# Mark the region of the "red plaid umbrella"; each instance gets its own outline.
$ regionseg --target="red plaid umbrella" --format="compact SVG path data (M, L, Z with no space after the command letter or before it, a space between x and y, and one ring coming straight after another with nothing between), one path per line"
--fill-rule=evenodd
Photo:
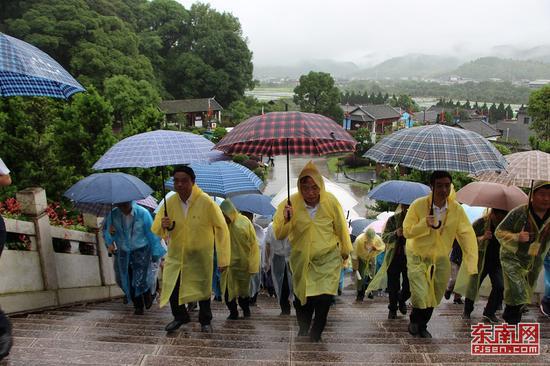
M248 154L273 156L287 154L287 183L289 179L289 155L324 155L333 153L348 152L354 151L357 143L342 127L329 118L318 114L291 111L287 112L273 112L249 118L237 126L213 147L228 154Z

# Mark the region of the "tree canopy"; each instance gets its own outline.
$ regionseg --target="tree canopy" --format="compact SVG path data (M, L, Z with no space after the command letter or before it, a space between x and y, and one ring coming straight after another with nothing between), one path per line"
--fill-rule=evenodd
M327 73L310 71L307 75L302 75L299 80L299 85L294 88L294 102L299 106L301 111L321 114L331 118L338 122L342 120L343 116L343 109L339 106L340 94L338 89L334 84L334 80L331 75Z

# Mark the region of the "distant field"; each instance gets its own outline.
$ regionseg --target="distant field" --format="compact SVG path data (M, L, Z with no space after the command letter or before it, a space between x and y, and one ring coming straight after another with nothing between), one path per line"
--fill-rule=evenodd
M258 88L253 89L255 90L246 91L244 95L256 97L259 100L271 100L285 98L292 98L294 94L293 92L293 88L288 87L288 88L281 87L273 88L269 88L262 87Z

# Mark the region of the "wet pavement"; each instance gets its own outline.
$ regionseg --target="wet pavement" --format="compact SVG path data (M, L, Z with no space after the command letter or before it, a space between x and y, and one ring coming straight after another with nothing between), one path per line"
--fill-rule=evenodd
M228 312L222 303L212 302L214 334L200 333L197 310L191 313L193 321L172 334L165 334L164 327L171 319L169 307L159 309L156 305L142 316L133 315L132 306L122 304L121 300L56 309L13 318L15 345L8 359L0 362L1 366L26 365L221 365L334 365L338 364L411 365L425 364L456 365L550 364L550 320L542 317L536 307L531 307L523 320L541 322L541 356L470 356L470 325L481 320L482 305L479 301L470 322L460 319L461 307L446 300L435 312L429 327L434 339L413 338L407 331L407 318L402 316L394 320L387 320L387 297L377 297L360 304L354 304L354 291L349 288L330 311L322 343L311 343L308 338L296 336L298 329L293 311L291 316L281 316L276 300L260 294L257 306L252 308L252 319L226 320Z

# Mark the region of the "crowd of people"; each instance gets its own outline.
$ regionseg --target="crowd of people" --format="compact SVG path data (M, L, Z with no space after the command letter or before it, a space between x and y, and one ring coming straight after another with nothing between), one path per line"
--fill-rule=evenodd
M546 316L550 315L550 260L547 254L550 246L550 182L535 182L529 203L507 212L499 209L488 209L483 216L471 224L462 206L456 201L451 174L443 171L433 172L429 182L433 193L415 200L411 205L399 205L394 215L389 218L380 236L370 228L357 237L351 236L339 199L325 189L323 178L314 164L309 162L298 176L298 191L278 206L270 224L265 230L253 223L253 214L238 211L228 198L219 205L196 185L194 171L189 166L178 166L173 169L174 194L165 200L154 219L149 211L133 202L118 204L104 220L103 233L108 252L113 255L117 282L125 295L124 302L133 304L135 315L142 315L156 300L161 307L169 304L173 319L164 329L171 333L190 321L189 311L198 306L201 331L213 333L211 299L225 302L229 312L227 320L240 319L239 307L244 318L251 317L251 308L262 284L278 300L282 316L290 316L293 304L299 329L298 336L307 336L314 342L320 342L334 298L339 294L343 267L350 266L357 293L356 302L364 302L364 297L382 289L388 293L388 320L408 313L407 300L411 303L408 332L415 337L432 338L427 326L441 299L455 293L455 303L462 304L461 296L465 296L463 318L469 319L478 296L480 286L486 276L490 278L492 289L483 312L484 322L500 323L496 313L505 302L502 317L509 325L521 322L524 305L530 304L538 276L544 265L546 292L541 301L541 310ZM0 353L9 351L9 321L0 311ZM2 162L0 166L0 184L9 185L9 171ZM375 264L382 252L384 256L379 269ZM0 234L6 235L2 222Z

